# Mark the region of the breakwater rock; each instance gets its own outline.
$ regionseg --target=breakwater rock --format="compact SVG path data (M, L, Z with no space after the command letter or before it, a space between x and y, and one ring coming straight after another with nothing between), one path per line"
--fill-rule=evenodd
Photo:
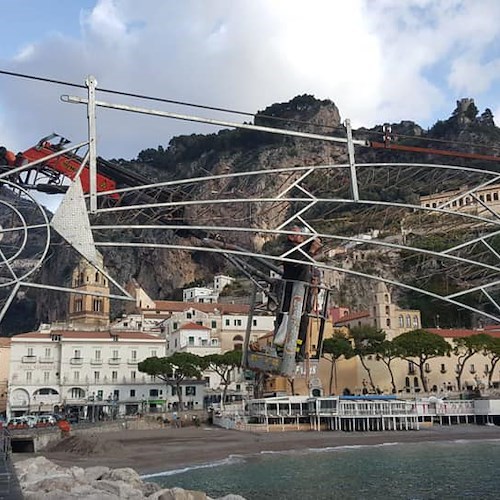
M66 468L58 465L42 456L15 463L16 473L21 487L24 500L116 500L120 499L133 500L213 500L203 492L186 490L179 488L162 489L158 484L143 481L135 470L128 468L112 469L102 466L83 468L74 466ZM245 500L242 496L230 494L216 500Z

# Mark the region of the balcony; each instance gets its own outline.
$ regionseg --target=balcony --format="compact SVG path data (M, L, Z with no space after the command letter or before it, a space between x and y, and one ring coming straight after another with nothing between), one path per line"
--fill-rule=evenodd
M54 358L50 357L41 357L39 360L39 362L45 364L49 364L54 363Z
M120 364L120 359L122 358L109 358L108 361L109 364L112 365L116 365Z
M90 364L93 365L102 365L102 359L93 358L95 359L91 359Z
M22 363L36 363L37 359L37 357L33 355L29 355L27 356L23 356L22 359Z
M82 365L83 363L83 358L79 357L72 357L74 358L70 358L70 364L73 365Z
M137 357L136 359L128 359L127 362L129 365L137 365L138 363Z

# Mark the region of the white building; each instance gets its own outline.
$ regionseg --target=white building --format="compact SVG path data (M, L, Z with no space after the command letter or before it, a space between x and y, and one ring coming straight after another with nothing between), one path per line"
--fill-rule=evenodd
M90 412L120 415L131 414L163 408L179 401L174 391L163 382L140 372L137 365L141 361L149 357L165 355L165 341L156 336L138 332L105 332L52 330L22 334L12 337L8 408L9 416L15 416L30 413L51 413L71 408L90 419ZM183 400L192 402L194 407L203 407L204 381L186 381L183 387Z
M204 356L212 354L220 354L221 351L218 338L211 336L211 329L192 322L191 322L183 325L178 329L171 333L167 341L167 356L171 355L175 352L189 352L200 356Z

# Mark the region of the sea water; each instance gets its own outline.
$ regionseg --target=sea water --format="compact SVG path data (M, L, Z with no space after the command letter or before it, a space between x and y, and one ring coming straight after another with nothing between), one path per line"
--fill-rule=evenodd
M469 441L460 440L447 442L395 443L376 445L347 446L294 452L267 452L252 456L234 456L222 461L151 476L146 480L158 482L164 488L178 487L204 491L214 499L230 493L238 494L249 500L272 499L370 499L500 499L500 440Z

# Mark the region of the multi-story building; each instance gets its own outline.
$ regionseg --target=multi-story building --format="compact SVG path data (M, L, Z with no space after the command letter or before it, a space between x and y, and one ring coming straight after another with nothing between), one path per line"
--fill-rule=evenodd
M199 286L187 288L183 290L183 302L217 303L220 294L226 285L230 285L235 279L224 275L216 275L214 278L213 287L203 287Z
M8 384L9 374L10 358L10 354L11 338L6 338L0 337L0 416L5 416L6 412L7 404Z
M146 410L145 405L149 405L150 409L177 401L177 397L168 392L164 383L138 371L138 363L148 357L164 355L164 341L156 336L140 332L124 332L48 329L17 335L12 338L9 387L9 411L12 416L28 413L50 413L72 408L88 415L97 405L100 412L126 414L131 414ZM201 393L199 404L204 400Z
M420 204L422 207L435 208L440 208L443 204L447 204L444 208L448 210L470 212L476 214L486 213L488 210L485 205L491 209L498 211L500 210L500 184L495 184L486 186L476 190L473 194L467 194L470 190L467 185L460 189L447 191L423 196L420 197Z

